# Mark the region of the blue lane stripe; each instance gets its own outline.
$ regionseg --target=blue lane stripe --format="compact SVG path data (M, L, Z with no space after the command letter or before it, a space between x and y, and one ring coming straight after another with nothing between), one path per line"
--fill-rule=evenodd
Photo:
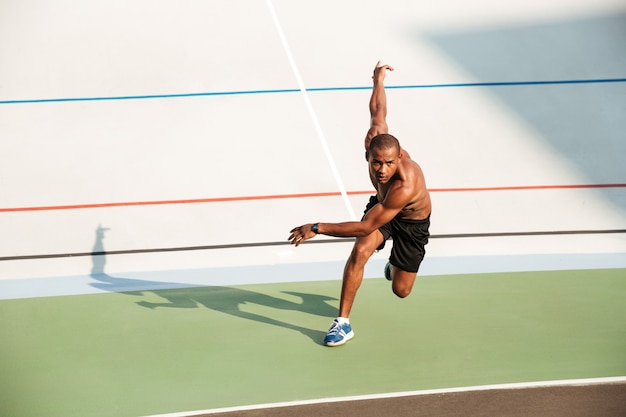
M105 101L126 100L149 99L161 99L180 98L195 97L214 96L237 95L263 94L286 93L291 93L298 92L298 89L285 89L283 90L258 90L242 91L220 92L185 93L179 94L138 95L132 96L88 97L60 98L42 99L10 100L0 101L0 104L16 104L39 103L62 102L91 101Z
M99 97L80 97L60 98L13 100L1 100L0 104L22 104L64 102L95 101L109 101L128 100L151 99L164 99L198 97L236 95L267 94L290 93L296 93L301 91L298 89L276 89L272 90L253 90L243 91L209 92L174 94L138 95ZM621 83L626 82L626 78L614 78L608 79L566 80L538 81L489 82L411 85L386 86L386 89L411 89L444 88L487 87L518 86L551 85L577 84ZM306 89L307 92L346 91L371 90L371 86L358 86L354 87L332 87L310 88Z

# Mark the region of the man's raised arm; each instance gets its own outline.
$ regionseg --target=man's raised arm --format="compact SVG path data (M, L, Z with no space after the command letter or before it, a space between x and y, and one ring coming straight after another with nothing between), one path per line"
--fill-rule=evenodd
M370 126L365 139L366 159L371 139L379 134L388 133L388 127L386 122L387 108L386 95L384 87L384 80L387 70L393 71L393 68L388 65L381 65L379 60L373 73L373 89L369 104L370 116Z

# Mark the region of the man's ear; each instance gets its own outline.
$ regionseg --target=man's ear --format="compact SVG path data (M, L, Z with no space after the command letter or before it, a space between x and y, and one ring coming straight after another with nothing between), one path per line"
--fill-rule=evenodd
M366 161L369 161L369 151L365 151L365 157Z

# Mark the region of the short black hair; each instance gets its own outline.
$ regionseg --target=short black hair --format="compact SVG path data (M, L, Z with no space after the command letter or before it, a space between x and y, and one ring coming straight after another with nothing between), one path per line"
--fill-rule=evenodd
M376 136L370 141L369 148L370 153L374 149L385 149L396 148L399 153L401 148L398 140L393 135L384 133L385 134L380 134Z

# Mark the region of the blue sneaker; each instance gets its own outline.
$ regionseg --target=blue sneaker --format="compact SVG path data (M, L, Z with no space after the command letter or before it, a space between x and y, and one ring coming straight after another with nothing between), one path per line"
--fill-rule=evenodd
M391 270L392 266L388 261L384 269L384 275L387 280L391 281L392 279L391 274Z
M354 337L354 333L349 323L341 324L335 319L332 324L327 334L324 339L324 345L333 347L341 345L345 343Z

